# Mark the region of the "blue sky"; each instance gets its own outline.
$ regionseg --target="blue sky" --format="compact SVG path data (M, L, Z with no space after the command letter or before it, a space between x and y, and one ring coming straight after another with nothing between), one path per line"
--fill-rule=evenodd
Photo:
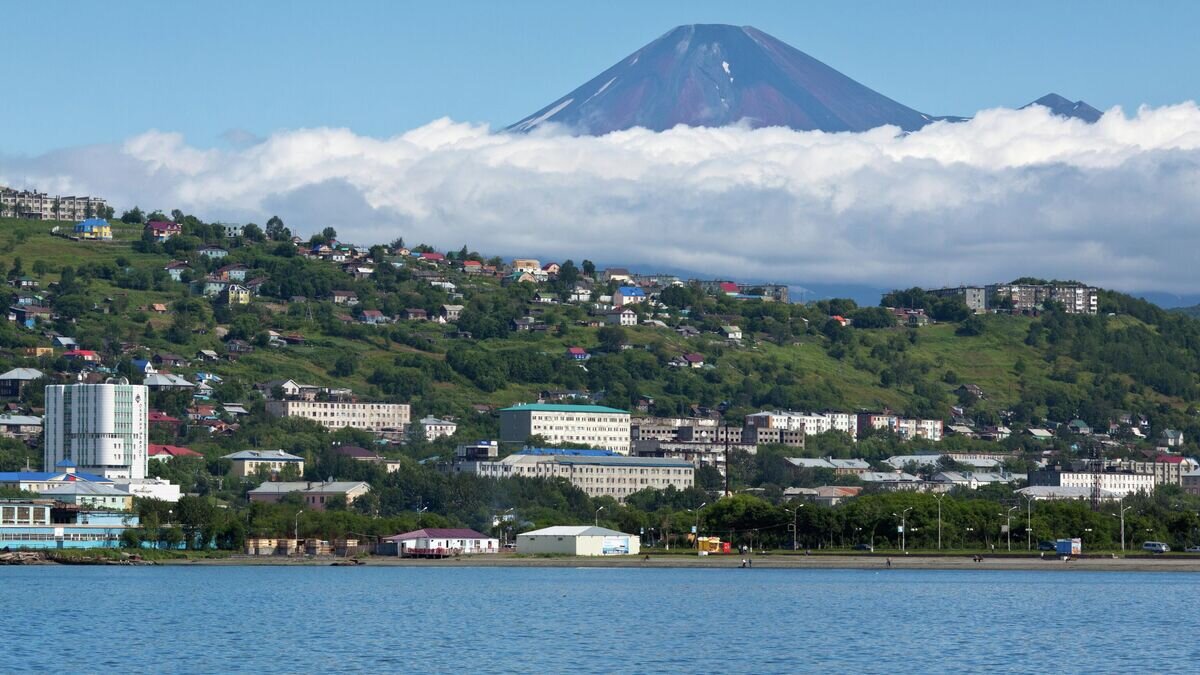
M1018 106L1053 90L1104 109L1119 104L1131 111L1140 103L1159 105L1195 98L1200 82L1200 47L1193 34L1200 21L1200 3L1028 2L992 3L901 3L693 2L513 3L303 2L40 2L21 5L21 20L47 30L4 31L0 54L10 76L23 75L18 102L0 96L0 155L37 155L61 147L120 141L150 129L181 132L194 147L217 146L246 132L260 138L284 129L341 125L368 136L387 137L443 116L502 127L541 107L674 26L685 23L726 23L755 25L906 105L934 114L968 114L985 107Z

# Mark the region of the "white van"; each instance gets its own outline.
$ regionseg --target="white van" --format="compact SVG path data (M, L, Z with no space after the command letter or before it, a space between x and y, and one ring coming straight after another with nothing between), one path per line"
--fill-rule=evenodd
M1170 548L1168 544L1161 542L1148 541L1143 543L1143 550L1153 553L1165 553L1170 551Z

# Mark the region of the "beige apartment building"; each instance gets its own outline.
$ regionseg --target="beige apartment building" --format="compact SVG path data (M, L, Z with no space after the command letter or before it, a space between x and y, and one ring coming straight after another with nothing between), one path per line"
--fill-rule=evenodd
M630 412L594 405L549 404L528 404L514 406L500 410L500 440L504 443L523 443L531 436L541 436L551 445L567 443L587 445L594 448L609 450L622 455L628 455L630 450Z
M104 217L108 215L106 200L97 197L53 196L35 191L24 190L20 191L0 186L0 216L17 217L38 220L80 221L92 217Z
M265 402L268 414L277 417L301 417L315 421L330 429L348 427L377 432L390 429L403 429L410 423L410 408L409 404L370 403L335 401L282 400Z
M492 478L523 477L564 478L592 497L609 496L622 503L628 495L648 488L665 489L671 486L681 490L693 486L695 468L689 460L648 457L630 457L594 454L514 454L496 462L481 462L473 466L480 476Z

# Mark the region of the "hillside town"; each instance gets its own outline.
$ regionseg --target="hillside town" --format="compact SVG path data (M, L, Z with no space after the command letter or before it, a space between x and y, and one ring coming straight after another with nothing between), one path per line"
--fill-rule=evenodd
M1036 411L990 405L995 392L947 372L932 387L905 370L905 351L930 333L961 341L997 325L1037 326L1053 317L1098 317L1102 291L1079 283L1036 280L891 293L874 309L839 300L794 304L785 285L700 279L530 258L502 259L420 245L345 243L330 229L304 239L274 218L264 226L201 222L193 216L129 211L116 220L103 200L3 189L3 205L28 237L42 237L65 253L59 260L8 258L9 315L0 385L0 433L13 444L0 475L0 539L7 548L230 548L257 555L369 551L416 557L503 552L567 553L554 542L570 541L574 554L636 554L641 546L701 547L702 526L655 527L735 498L791 509L835 509L878 494L923 496L971 499L974 492L1015 506L1064 501L1097 512L1166 489L1200 497L1200 464L1193 457L1198 439L1161 422L1152 407L1097 416L1047 400ZM436 476L441 481L554 484L588 498L595 518L548 510L534 498L522 507L496 500L471 515L414 492ZM766 384L760 361L815 349L827 350L830 365L856 358L882 392L839 407L828 402L852 398L814 394L843 378L817 381L802 369ZM357 538L326 520L301 521L303 513L350 511L384 526L403 513L413 530ZM214 508L269 513L260 524L215 524ZM727 530L726 546L762 529L752 519ZM382 347L372 371L364 373L365 352ZM911 385L908 402L885 392ZM658 501L659 516L632 515ZM636 532L599 527L606 508L610 523ZM811 544L836 546L814 530ZM739 402L721 397L742 388Z

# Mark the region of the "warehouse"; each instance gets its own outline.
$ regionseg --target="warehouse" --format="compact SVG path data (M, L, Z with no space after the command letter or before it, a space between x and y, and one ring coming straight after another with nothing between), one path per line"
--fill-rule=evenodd
M554 526L520 534L517 538L517 552L523 554L548 554L586 556L615 555L637 555L640 550L640 537L605 528L590 526Z

